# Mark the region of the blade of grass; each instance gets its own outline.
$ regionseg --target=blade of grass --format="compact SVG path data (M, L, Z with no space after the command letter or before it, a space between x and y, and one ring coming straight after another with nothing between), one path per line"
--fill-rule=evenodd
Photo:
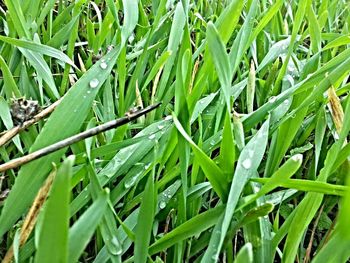
M42 224L39 231L38 246L35 257L35 262L68 262L68 239L69 217L69 192L70 188L69 183L72 172L72 168L74 161L74 156L66 159L58 170L53 183L49 198L42 212L43 213Z

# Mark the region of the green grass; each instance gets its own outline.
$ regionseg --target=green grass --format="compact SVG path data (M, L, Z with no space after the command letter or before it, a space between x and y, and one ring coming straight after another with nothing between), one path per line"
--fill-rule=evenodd
M10 113L11 98L24 96L38 101L43 108L64 97L51 115L23 131L0 149L1 163L20 157L100 124L123 116L133 106L147 106L162 101L159 108L134 122L92 137L5 173L0 178L0 260L12 249L16 262L237 262L345 262L349 260L350 231L348 225L350 213L350 147L348 142L350 127L350 3L345 0L290 0L176 1L172 0L42 1L5 0L0 6L0 120L1 131L10 129L13 125ZM36 225L23 246L20 236L27 222L25 218L36 196L49 174L55 175L48 199L41 202L42 207L38 217L29 220Z

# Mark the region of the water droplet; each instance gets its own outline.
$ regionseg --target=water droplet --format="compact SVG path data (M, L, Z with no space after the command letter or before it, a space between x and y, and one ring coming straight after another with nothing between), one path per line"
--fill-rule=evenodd
M151 163L149 163L145 165L144 168L146 171L151 165Z
M285 105L289 104L289 100L287 98L285 101L284 99L284 104L287 104Z
M292 155L292 160L296 162L297 162L301 160L302 160L303 157L302 154L297 154L293 156Z
M204 104L204 101L199 101L200 104Z
M166 121L171 120L172 120L172 116L171 115L167 115L169 116L166 116L164 120Z
M162 209L164 209L166 207L166 203L163 201L162 200L159 204L159 208Z
M245 159L242 163L243 168L248 169L250 168L252 164L251 159Z
M93 79L89 82L89 86L92 88L96 88L99 84L99 80L95 78Z
M269 103L274 103L275 102L277 98L275 96L272 96L271 98L270 96Z
M155 139L156 135L155 134L152 134L147 138L151 140Z
M162 130L164 127L164 125L159 125L157 126L159 130Z
M215 140L212 140L210 143L210 145L214 146L215 144Z
M100 68L102 69L106 69L108 66L108 64L104 61L103 60L100 64Z
M218 255L217 257L216 253L212 256L212 260L214 260L216 262L218 259Z
M89 90L86 92L89 94L92 92Z
M137 175L135 176L134 176L128 180L124 182L124 187L127 189L131 188L136 182L138 177Z
M86 95L84 95L83 97L85 100L86 96Z
M120 243L117 237L115 236L114 235L110 241L113 245L114 246L113 250L113 254L118 255L120 255L122 252L122 248Z

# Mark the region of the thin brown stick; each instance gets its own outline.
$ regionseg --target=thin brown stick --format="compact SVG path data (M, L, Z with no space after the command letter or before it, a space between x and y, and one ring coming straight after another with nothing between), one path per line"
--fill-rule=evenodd
M13 127L9 130L5 131L0 139L0 147L7 143L10 140L14 137L20 132L26 129L30 126L42 119L51 113L57 106L61 101L63 99L61 98L40 112L31 119L23 123L22 125Z
M62 72L60 73L52 73L52 76L62 76L65 74ZM15 79L17 79L21 77L22 76L18 76L14 75L16 76L11 76ZM35 77L39 77L35 74L28 76L33 78ZM67 73L70 75L74 75L77 73L70 72L72 73ZM4 79L4 78L1 74L0 76L0 80Z
M48 146L22 157L14 159L4 164L0 165L0 172L4 172L4 171L18 167L24 164L56 151L66 147L73 144L77 142L93 136L105 131L112 129L130 122L151 111L158 107L162 103L156 103L158 104L151 105L145 108L135 112L127 114L126 116L106 123L83 132L67 138L58 142Z
M306 251L304 259L304 263L310 262L310 258L311 254L312 246L314 238L314 235L316 231L316 228L320 219L322 213L324 208L324 206L323 204L319 211L319 213L316 219L315 220L314 224L310 238L310 240L307 248Z

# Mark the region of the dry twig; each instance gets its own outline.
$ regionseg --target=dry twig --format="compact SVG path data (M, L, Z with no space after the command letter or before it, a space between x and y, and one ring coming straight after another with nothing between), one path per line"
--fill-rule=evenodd
M138 111L128 114L123 117L106 123L83 132L67 138L58 142L48 146L41 149L19 158L14 159L4 164L0 165L0 172L4 172L4 171L18 167L24 164L56 151L66 147L80 141L116 127L126 124L151 111L158 107L161 103L156 104L152 105Z

